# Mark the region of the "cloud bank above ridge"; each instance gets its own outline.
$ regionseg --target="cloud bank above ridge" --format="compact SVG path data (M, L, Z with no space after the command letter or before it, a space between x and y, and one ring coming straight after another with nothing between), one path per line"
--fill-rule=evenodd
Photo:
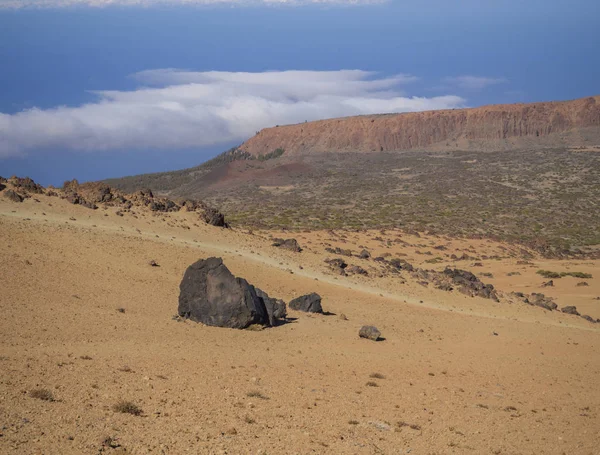
M238 6L291 6L314 5L327 5L348 6L369 5L387 3L387 0L0 0L0 9L49 8L88 7L99 8L115 6L138 7L165 6L211 6L215 5Z
M53 149L63 149L89 151L140 149L180 149L209 146L245 140L262 128L283 124L354 115L417 111L465 107L466 101L459 96L447 95L427 98L406 96L401 87L418 79L413 76L400 74L389 77L377 77L376 73L358 70L322 71L277 71L257 73L233 72L196 72L171 69L141 71L131 76L141 85L133 91L104 90L91 92L98 96L95 102L73 107L63 106L47 109L33 108L13 114L0 114L0 158L23 155L30 151Z

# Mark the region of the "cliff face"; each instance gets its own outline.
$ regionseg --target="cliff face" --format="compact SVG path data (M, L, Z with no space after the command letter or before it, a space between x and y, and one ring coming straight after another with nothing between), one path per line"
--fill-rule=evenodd
M265 129L244 143L240 149L255 156L268 153L278 148L284 148L286 156L335 151L359 152L394 151L416 149L465 149L498 150L543 145L544 147L586 145L586 138L596 140L600 135L600 95L571 101L487 106L478 108L364 116L325 120Z

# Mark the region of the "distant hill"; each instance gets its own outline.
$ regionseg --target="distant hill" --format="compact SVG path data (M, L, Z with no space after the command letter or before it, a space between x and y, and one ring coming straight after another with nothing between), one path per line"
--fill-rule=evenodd
M285 153L286 159L322 153L341 152L393 152L411 150L446 151L490 151L561 148L600 145L600 95L570 101L499 105L466 109L360 116L324 120L264 129L238 147L230 150L199 166L178 171L149 174L105 180L111 185L126 191L132 191L145 187L162 192L174 192L185 196L183 187L202 179L217 167L225 167L233 161L253 159L274 159ZM207 183L217 183L218 176L213 173Z
M398 227L408 230L436 232L456 236L485 236L529 245L546 254L560 254L600 244L600 97L590 97L574 101L496 106L467 109L341 118L266 129L244 143L199 166L183 170L107 180L110 185L127 192L147 187L161 195L205 200L221 209L233 226L298 229L347 228L353 229Z
M586 145L589 140L597 141L600 125L600 95L571 101L486 106L477 108L380 115L374 115L332 119L265 129L239 147L255 157L280 148L284 149L287 155L310 154L328 152L391 152L416 149L439 150L487 151L510 150L530 148Z

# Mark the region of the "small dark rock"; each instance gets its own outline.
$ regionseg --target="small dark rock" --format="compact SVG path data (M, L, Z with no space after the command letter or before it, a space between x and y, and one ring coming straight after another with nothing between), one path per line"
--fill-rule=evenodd
M561 312L568 314L576 315L578 316L580 315L575 306L566 306L561 309Z
M291 251L297 252L301 252L303 248L301 248L296 240L297 239L288 239L274 238L272 246L278 247L290 250Z
M550 280L550 281L542 283L541 287L553 287L554 285L554 284L553 280Z
M368 272L360 266L354 265L349 267L345 270L348 274L349 273L364 275L368 275Z
M583 281L584 282L579 282L575 285L579 287L585 287L590 285L587 282Z
M593 318L588 315L581 315L582 318L592 323L596 323L597 321Z
M547 297L543 294L539 293L532 293L529 298L529 302L533 305L541 307L550 311L557 310L557 305L550 299L552 298Z
M267 293L258 288L255 287L256 295L263 300L269 319L270 325L275 326L279 320L284 320L287 316L286 303L282 300L269 297Z
M361 338L365 338L373 341L377 341L380 337L381 333L376 327L372 326L362 326L359 331L359 337Z
M364 259L368 259L372 256L371 255L366 249L363 249L359 255L359 258Z
M224 215L217 210L211 207L206 207L204 211L201 215L201 219L208 224L213 226L222 227L227 227L227 222L226 224Z
M316 293L312 293L296 298L289 302L289 307L294 310L306 312L317 313L324 313L321 304L321 296Z

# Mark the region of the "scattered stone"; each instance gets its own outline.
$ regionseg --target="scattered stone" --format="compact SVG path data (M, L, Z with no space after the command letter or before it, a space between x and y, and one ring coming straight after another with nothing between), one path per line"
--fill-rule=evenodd
M148 264L153 267L159 267L159 264L154 260L150 260Z
M561 312L568 314L576 315L578 316L580 315L575 306L566 306L561 309Z
M299 311L314 313L324 313L321 304L321 296L316 293L312 293L296 298L289 302L289 307L294 310Z
M276 326L279 320L285 320L287 316L287 311L285 302L282 300L269 297L267 293L258 288L254 288L258 297L262 299L266 309L268 315L270 326Z
M473 273L459 269L452 269L448 267L442 272L443 277L450 280L455 285L459 286L459 291L467 295L473 296L477 296L494 300L495 301L499 301L493 285L482 283ZM438 274L437 279L438 282L443 281Z
M587 282L583 281L584 282L579 282L575 285L578 287L585 287L590 285Z
M381 333L376 327L372 326L362 326L359 331L359 337L361 338L365 338L373 341L377 341L380 337Z
M368 275L368 273L366 270L359 266L355 265L348 267L345 271L350 273L364 275Z
M4 197L13 202L17 202L18 203L23 202L24 198L23 196L13 190L9 189L4 192Z
M394 258L389 261L390 265L399 270L404 270L409 272L413 272L414 271L414 267L409 263L406 260L397 258Z
M554 284L553 280L551 280L547 282L543 282L541 285L541 287L553 287L554 285Z
M272 246L278 247L290 250L296 252L301 252L303 248L301 248L296 240L297 239L288 239L274 238Z
M42 186L36 183L29 177L21 178L13 176L7 181L15 188L27 193L39 194L43 194L44 190Z
M343 313L341 313L339 317L340 320L346 321L348 320L347 316Z
M212 326L243 329L253 324L270 325L269 316L263 299L258 296L254 287L245 280L234 276L223 263L221 258L212 257L205 260L200 260L188 267L180 284L180 291L178 311L179 316Z
M538 293L533 293L530 295L529 302L530 304L541 307L550 311L556 310L557 306L550 297L546 297L544 294Z
M581 315L582 318L592 323L596 323L597 321L590 316L588 315Z

